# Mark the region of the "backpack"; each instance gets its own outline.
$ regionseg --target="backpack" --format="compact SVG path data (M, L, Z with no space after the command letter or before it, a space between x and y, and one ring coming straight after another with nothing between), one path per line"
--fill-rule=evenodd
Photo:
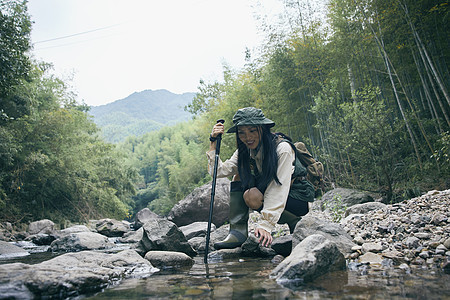
M306 178L313 186L315 191L315 195L318 196L324 191L324 181L323 177L324 173L324 168L323 164L315 159L310 153L303 142L297 142L293 143L291 138L282 133L278 132L277 131L276 135L278 139L277 143L284 141L289 143L293 149L296 156L307 171Z

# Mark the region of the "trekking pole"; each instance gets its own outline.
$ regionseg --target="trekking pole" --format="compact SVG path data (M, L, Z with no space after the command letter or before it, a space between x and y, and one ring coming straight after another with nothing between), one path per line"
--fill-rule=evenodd
M212 187L211 192L211 196L209 214L208 224L206 238L206 242L204 259L204 263L207 264L207 259L209 248L210 235L213 211L216 182L218 164L220 151L221 138L221 134L220 133L217 137L216 144L215 157L215 161L213 173ZM226 121L222 119L218 119L216 123L222 123L222 124Z

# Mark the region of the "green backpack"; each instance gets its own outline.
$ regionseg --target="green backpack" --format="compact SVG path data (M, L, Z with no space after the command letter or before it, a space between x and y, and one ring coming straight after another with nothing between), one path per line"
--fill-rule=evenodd
M293 185L300 180L306 180L313 186L314 190L315 197L321 195L324 190L324 181L323 177L324 173L324 168L323 164L319 161L315 160L308 150L303 142L297 142L293 143L291 138L287 136L282 133L276 133L277 137L277 144L282 141L288 142L294 150L296 158L295 164L295 168L291 183Z

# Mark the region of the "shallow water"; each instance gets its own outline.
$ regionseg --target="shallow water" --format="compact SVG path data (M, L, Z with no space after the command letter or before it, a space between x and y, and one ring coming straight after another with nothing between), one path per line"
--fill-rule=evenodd
M435 270L413 269L410 275L399 269L378 269L367 267L352 271L345 271L330 273L310 283L304 284L300 282L292 283L287 286L280 285L274 279L270 279L269 273L276 265L267 259L248 258L228 260L218 263L211 263L205 265L201 257L196 257L194 266L188 270L174 272L169 270L159 272L145 279L128 279L93 296L87 297L87 299L233 299L450 299L450 275Z
M163 270L143 279L127 279L94 295L78 297L81 299L181 299L329 299L450 299L450 275L445 273L438 269L411 268L410 272L391 267L378 268L365 265L350 270L331 273L323 276L310 283L291 282L283 286L270 277L270 273L276 266L270 259L252 258L230 259L205 265L202 256L196 256L194 265L190 269L180 270ZM0 260L0 264L18 262L33 264L50 259L58 255L50 252L42 252L14 259Z

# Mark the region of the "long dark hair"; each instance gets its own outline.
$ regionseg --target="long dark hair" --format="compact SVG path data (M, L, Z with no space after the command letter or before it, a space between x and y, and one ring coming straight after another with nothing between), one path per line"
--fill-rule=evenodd
M263 193L271 181L274 180L279 184L281 184L277 176L278 162L278 156L276 150L277 145L276 142L276 136L270 132L270 127L262 125L261 126L257 126L260 137L260 142L263 148L258 151L263 151L262 173L258 179L257 188ZM249 188L252 177L250 166L250 156L249 151L245 144L240 139L237 130L236 134L236 138L238 150L238 170L242 185L245 189Z

